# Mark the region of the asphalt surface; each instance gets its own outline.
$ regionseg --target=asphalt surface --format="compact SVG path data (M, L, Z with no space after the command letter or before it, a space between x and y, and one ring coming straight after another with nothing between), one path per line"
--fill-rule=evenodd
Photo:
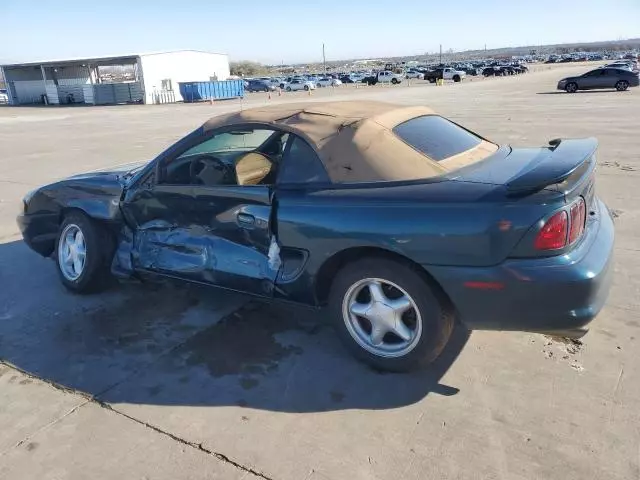
M640 189L640 136L640 89L622 93L603 91L569 95L553 91L558 78L587 70L584 65L540 66L535 73L507 78L481 79L438 87L420 82L392 87L322 89L311 94L250 95L242 102L235 100L215 104L55 108L0 108L0 466L0 479L169 478L378 479L533 479L640 479L640 361L637 352L640 335ZM98 296L72 296L61 287L52 261L37 256L21 242L14 220L21 197L30 189L74 173L150 158L211 116L236 109L282 101L327 100L367 98L406 104L425 104L493 140L519 146L542 145L552 138L596 136L600 142L597 191L616 215L616 272L609 302L586 337L578 344L527 333L473 332L458 329L442 357L428 370L403 375L375 372L353 360L338 343L322 313L270 305L211 289L176 285L119 285Z

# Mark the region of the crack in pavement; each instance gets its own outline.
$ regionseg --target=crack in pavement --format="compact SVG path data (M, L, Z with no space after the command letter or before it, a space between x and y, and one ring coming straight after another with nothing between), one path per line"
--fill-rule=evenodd
M109 404L96 399L92 402L104 408L150 429L158 433L168 437L177 442L213 456L222 462L230 464L243 471L249 473L265 480L273 480L272 478L267 476L261 472L255 470L249 467L243 465L223 454L204 447L202 443L192 442L162 429L156 426L143 421L129 415L116 409Z
M39 433L44 431L49 428L58 423L82 407L90 402L90 399L85 401L75 406L66 413L58 418L55 419L31 433L11 447L8 448L0 453L0 457L4 455L13 449L19 447Z
M128 419L182 444L198 450L214 457L220 461L231 465L247 473L266 480L275 480L261 472L257 471L234 460L222 453L211 450L203 446L203 444L189 441L153 425L131 416L116 409L109 404L100 400L93 396L79 390L61 385L50 380L42 378L25 371L5 360L0 359L0 365L3 365L20 373L31 379L44 383L57 390L74 395L78 395L86 400L73 407L70 411L33 432L8 449L0 453L0 457L12 449L18 447L40 432L56 424L82 407L91 403Z
M174 434L124 413L114 408L108 403L101 401L98 397L103 395L140 373L144 369L140 367L122 379L107 387L96 395L92 395L80 390L62 385L54 381L40 377L22 369L8 361L0 357L0 364L16 371L31 379L39 381L57 390L82 397L85 401L77 405L65 414L30 434L9 449L0 453L3 456L6 452L23 444L38 433L54 425L87 404L92 403L150 429L175 441L210 455L223 462L231 465L247 473L266 480L273 480L272 478L250 467L245 466L222 453L211 450L205 447L200 443L191 442ZM200 330L186 339L160 353L156 358L146 364L143 368L148 368L163 357L178 349L201 331ZM238 310L237 309L242 307L233 307ZM202 329L206 330L209 326Z

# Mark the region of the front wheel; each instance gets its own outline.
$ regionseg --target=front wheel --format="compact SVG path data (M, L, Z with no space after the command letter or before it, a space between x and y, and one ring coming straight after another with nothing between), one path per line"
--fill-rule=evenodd
M109 268L113 249L112 235L103 227L79 212L73 212L66 216L61 225L56 248L55 257L60 278L65 287L76 293L88 293L96 291L106 286L111 277Z
M565 87L565 91L568 93L574 93L577 91L578 87L576 83L574 82L569 82Z
M394 77L391 81L391 83L395 85L396 84L398 83L398 80L395 78Z
M309 90L309 86L307 85L305 85L304 88L305 91L308 91Z
M331 289L330 300L332 319L340 339L355 356L377 369L392 371L407 371L434 361L445 347L453 328L453 315L441 293L415 270L405 264L387 259L370 258L349 264L340 271Z
M461 81L461 77L458 75L454 75L453 77L453 81L456 83L460 82Z
M628 81L622 80L616 83L615 87L617 91L625 91L628 89L629 85Z
M287 86L286 89L287 92L291 92L292 90L293 89L289 86Z

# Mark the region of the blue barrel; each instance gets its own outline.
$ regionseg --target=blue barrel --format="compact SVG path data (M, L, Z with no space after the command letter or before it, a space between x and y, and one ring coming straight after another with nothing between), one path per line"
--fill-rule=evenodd
M236 98L244 96L244 80L229 80L227 81L191 82L179 82L179 90L184 102L195 102L205 100L215 100Z

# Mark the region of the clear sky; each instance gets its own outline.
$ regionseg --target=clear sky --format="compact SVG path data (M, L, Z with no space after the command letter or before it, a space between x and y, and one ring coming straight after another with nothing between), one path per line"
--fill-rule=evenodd
M442 42L444 51L503 47L568 42L582 42L640 37L640 0L427 0L175 0L171 1L159 0L2 0L0 10L0 62L85 57L182 49L194 49L228 53L231 60L254 60L267 63L320 61L322 57L322 42L326 44L327 59L368 58L436 52Z

